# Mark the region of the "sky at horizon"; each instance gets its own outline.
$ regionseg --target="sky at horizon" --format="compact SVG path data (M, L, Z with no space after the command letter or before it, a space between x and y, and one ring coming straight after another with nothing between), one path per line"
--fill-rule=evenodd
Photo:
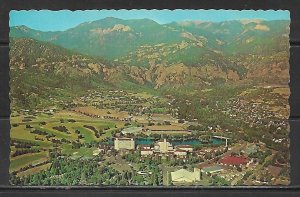
M264 11L260 10L256 11L252 10L244 10L240 11L236 10L173 10L175 11L167 10L95 10L75 11L63 10L57 11L43 10L39 11L35 10L27 10L16 11L14 10L10 12L10 18L9 25L10 27L24 25L30 28L42 31L63 31L76 26L82 23L94 21L109 17L113 17L123 19L142 19L146 18L151 19L161 24L164 24L173 22L195 20L218 22L232 20L260 19L265 20L290 20L290 15L289 11L283 10L273 11L275 10L268 10Z

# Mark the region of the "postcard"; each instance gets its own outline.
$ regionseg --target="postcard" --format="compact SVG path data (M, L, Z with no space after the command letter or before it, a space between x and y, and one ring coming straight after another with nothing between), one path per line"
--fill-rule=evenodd
M10 184L20 186L134 186L165 187L200 186L239 186L288 185L290 181L289 141L289 46L290 16L289 11L259 10L82 10L75 11L63 10L58 11L42 10L15 10L10 12L10 99L11 103Z

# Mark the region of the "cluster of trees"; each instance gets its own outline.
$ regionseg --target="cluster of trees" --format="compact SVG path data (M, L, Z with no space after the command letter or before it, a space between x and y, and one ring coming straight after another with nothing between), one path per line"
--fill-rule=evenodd
M63 119L60 119L60 122L63 123L67 122L71 123L75 123L76 121L77 120L71 119L65 119L67 120Z
M16 150L13 154L12 152L11 156L14 157L25 154L30 153L36 153L41 151L38 149L22 149L20 150Z
M33 146L39 146L39 145L33 142L19 141L20 140L11 139L11 146L15 146L15 148L22 148L26 149L27 148L31 148Z
M190 125L189 127L188 125L188 130L197 131L207 130L207 127L203 127L202 125Z
M125 105L123 104L114 106L117 107L119 107L120 111L126 111L130 114L137 113L139 112L139 106L137 105L132 105L129 103Z
M18 170L12 172L11 175L13 175L13 176L17 174L18 173L25 171L29 169L41 166L46 164L50 162L47 160L46 161L36 164L32 165L34 164L30 164L26 166L21 168Z
M127 154L123 156L123 160L124 159L129 162L134 163L139 163L139 171L142 171L147 173L147 175L141 175L137 174L134 170L133 174L132 179L132 184L135 185L161 185L162 183L162 175L161 171L158 166L162 163L161 157L160 156L146 157L142 157L141 159L141 156L139 152L134 152L131 154Z
M52 164L49 170L40 172L32 175L27 176L18 180L14 178L10 181L20 181L14 184L29 185L86 185L90 183L101 184L106 178L109 179L111 178L112 174L114 174L113 170L102 169L98 172L98 165L96 160L91 161L79 160L73 160L65 158L58 157L52 159ZM108 174L106 171L112 172Z
M268 149L265 151L259 151L249 154L250 159L251 158L254 158L258 160L259 164L261 164L265 161L266 157L267 157L273 153Z
M20 125L18 123L14 123L13 122L12 127L18 127Z
M277 152L274 156L272 160L272 164L281 166L287 164L290 158L290 156L289 151L285 152Z
M21 121L23 122L28 122L32 121L32 119L26 118Z
M173 155L166 157L165 163L169 166L177 166L190 165L197 164L204 161L203 158L199 157L196 156L191 153L189 153L185 159L183 159L177 156L171 156ZM160 160L161 159L157 160L160 161Z
M88 125L83 125L84 127L89 129L93 131L95 136L98 138L103 134L103 131L101 130L98 131L94 126ZM106 128L104 129L110 129L108 128L110 127Z
M76 159L76 160L65 157L61 157L56 154L53 154L54 157L51 160L52 164L50 169L31 175L21 178L14 176L17 174L12 174L11 179L10 178L12 184L21 185L89 185L160 185L162 182L162 178L159 171L158 167L156 165L152 165L146 168L144 166L141 168L151 171L150 176L144 176L139 174L135 171L127 171L121 172L117 171L112 167L108 165L103 166L99 166L99 161L102 161L102 158L88 159L90 160Z
M252 171L247 171L243 177L243 180L247 180L253 173Z
M79 141L79 140L75 141L72 141L72 149L79 149L82 145Z
M71 143L71 141L64 138L63 137L60 141L63 143L67 143L67 144Z
M51 138L56 136L54 134L50 134L50 133L46 135L46 138L49 142L50 137Z
M24 127L28 129L34 128L30 125L28 124Z
M264 171L262 175L259 177L259 181L267 183L271 183L273 176L269 173L270 172Z
M214 186L229 186L230 184L230 182L225 179L221 177L216 175L212 175L212 179L210 181L211 185Z
M48 133L47 132L36 129L32 131L29 132L31 133L41 135L48 135Z
M46 125L47 123L43 121L38 124L42 125Z
M64 133L71 134L65 126L54 126L53 129L57 130Z
M124 155L123 158L124 159L129 162L138 163L140 162L141 156L139 151L135 151L129 154Z

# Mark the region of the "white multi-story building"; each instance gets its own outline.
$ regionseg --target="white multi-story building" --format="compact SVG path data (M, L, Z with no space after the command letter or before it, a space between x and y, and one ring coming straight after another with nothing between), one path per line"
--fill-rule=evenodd
M115 150L125 149L126 150L134 150L135 148L135 142L133 138L115 138L114 142L114 146Z
M167 153L173 150L173 147L170 142L167 142L166 139L162 139L164 140L161 140L155 143L154 150L161 153Z

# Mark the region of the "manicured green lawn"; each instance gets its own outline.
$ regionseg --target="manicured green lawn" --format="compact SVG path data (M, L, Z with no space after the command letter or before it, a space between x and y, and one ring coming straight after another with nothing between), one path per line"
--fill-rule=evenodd
M57 131L53 129L39 127L35 127L36 129L47 132L47 133L52 134L59 138L63 138L68 139L70 138L68 134L58 131Z
M26 154L11 158L10 172L18 170L31 164L34 165L41 162L49 160L48 153L48 149L51 149L54 143L47 141L45 135L34 134L29 132L35 129L43 131L49 134L55 135L54 139L65 139L71 141L78 139L78 134L75 133L76 129L78 129L83 137L80 141L83 143L90 143L94 141L101 141L103 138L112 136L111 132L116 129L115 126L116 125L120 128L124 126L124 122L102 120L100 119L87 117L76 114L72 112L65 112L57 115L55 114L47 119L47 117L43 116L36 116L36 120L35 118L34 121L26 123L18 122L19 121L16 117L13 122L21 123L16 127L12 127L11 132L11 138L19 141L28 142L34 143L40 145L35 148L43 149L47 150L39 153L34 153ZM68 155L71 157L79 157L83 158L88 157L94 157L93 152L97 148L90 148L82 147L78 149L72 149L72 144L64 143L59 146L63 153ZM18 176L25 176L29 174L33 174L44 169L48 169L49 165L42 165L44 166L32 168L18 174ZM84 125L94 126L98 131L107 128L111 128L107 130L104 130L104 134L100 138L96 138L94 131L84 127ZM64 126L69 130L70 134L58 131L52 128L55 126ZM26 128L26 124L30 124L29 125L34 128ZM36 140L36 136L40 139L44 139L44 141ZM46 122L46 125L41 125L40 122ZM69 119L75 120L75 122L70 122ZM11 150L17 150L14 146ZM63 119L63 122L60 120Z
M95 135L94 136L94 132L86 128L80 127L75 128L80 131L80 134L84 137L84 141L87 143L94 142L92 141L97 141L97 139Z
M34 153L21 155L13 158L11 158L10 169L10 171L14 171L26 166L28 166L30 164L34 164L42 162L48 160L48 154L45 150L44 152Z
M93 157L93 151L97 149L95 148L90 148L82 147L78 149L72 149L72 145L68 144L64 144L63 147L62 153L63 152L65 154L76 156L85 157Z
M51 165L51 163L47 163L47 164L32 168L22 172L18 173L17 176L21 177L30 175L35 174L41 171L49 169Z
M47 148L51 147L53 143L52 142L44 141L40 141L32 139L23 139L11 137L11 140L15 140L24 142L33 143L39 145L39 147L43 148Z

